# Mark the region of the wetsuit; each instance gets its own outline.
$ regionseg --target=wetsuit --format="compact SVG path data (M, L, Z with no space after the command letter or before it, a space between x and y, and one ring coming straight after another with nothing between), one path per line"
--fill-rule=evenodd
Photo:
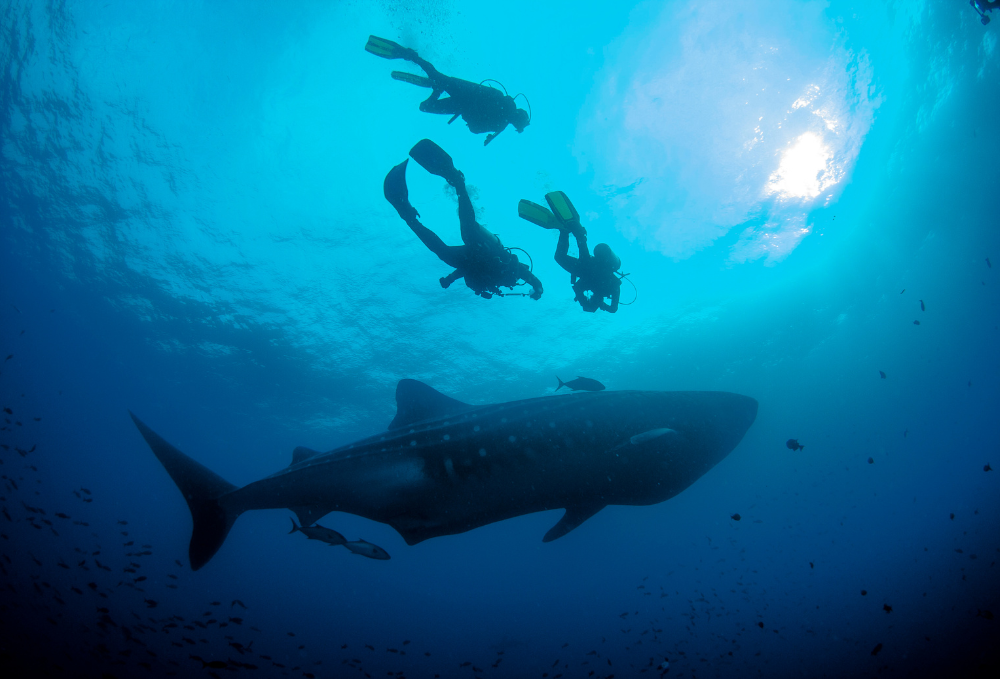
M420 66L427 74L433 88L430 96L420 104L420 110L429 113L461 116L474 134L490 132L483 145L488 144L509 125L513 124L520 132L526 124L526 115L519 113L513 98L495 88L442 74L431 64L419 56L415 50L408 49L404 58ZM517 121L523 116L523 124L519 125ZM442 93L447 93L449 97L441 98Z
M543 292L542 284L517 257L505 249L498 236L489 232L475 220L474 209L461 173L448 180L458 193L460 226L463 245L449 246L442 241L439 236L419 222L417 212L404 197L401 201L397 198L399 182L405 182L405 162L392 170L386 178L386 196L400 215L421 241L444 262L456 269L449 276L439 279L442 287L447 288L457 279L464 278L467 286L477 294L487 299L496 294L503 295L500 287L514 288L521 279L532 286L531 298L538 300ZM399 170L400 176L394 176Z
M570 281L576 294L575 301L579 302L584 311L594 313L600 308L612 314L618 310L621 282L613 271L609 271L589 252L585 230L578 225L573 231L577 241L579 250L579 258L574 258L568 255L570 229L561 228L555 255L556 262L571 274ZM611 298L611 304L606 303L605 298ZM587 292L592 293L588 299Z

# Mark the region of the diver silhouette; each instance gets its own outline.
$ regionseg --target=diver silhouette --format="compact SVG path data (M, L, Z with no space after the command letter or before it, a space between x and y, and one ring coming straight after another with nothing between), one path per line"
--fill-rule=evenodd
M455 269L449 276L439 279L442 287L447 288L457 279L464 278L466 285L479 295L489 300L493 295L505 296L500 287L515 288L522 280L532 286L530 297L536 300L543 294L543 286L526 265L504 246L497 235L491 233L476 221L474 210L465 183L464 175L455 168L451 157L433 141L424 138L410 150L410 156L430 173L444 178L457 192L459 205L458 210L463 246L447 246L436 234L418 221L419 213L409 202L405 176L408 159L391 169L384 181L384 195L422 242L444 262Z
M416 51L385 39L371 35L365 49L371 53L387 59L403 59L415 63L427 73L427 77L394 70L391 75L394 79L432 89L431 95L419 105L420 111L453 116L448 124L461 116L474 134L489 132L484 142L485 147L510 124L521 134L530 121L530 113L517 107L514 98L496 88L442 74L431 64L419 56ZM441 98L446 92L449 96Z
M1000 8L1000 0L970 0L970 5L976 10L980 17L981 23L985 25L989 24L991 19L986 13L998 8Z
M594 247L593 256L588 249L586 229L580 224L579 216L567 195L559 190L545 195L551 210L527 200L520 200L518 207L519 216L544 228L558 229L560 233L555 254L555 261L570 274L570 282L576 295L575 299L586 312L595 312L600 308L612 314L618 311L621 281L615 274L621 267L620 260L606 243L601 243ZM571 232L576 239L579 250L579 258L568 256L569 237Z

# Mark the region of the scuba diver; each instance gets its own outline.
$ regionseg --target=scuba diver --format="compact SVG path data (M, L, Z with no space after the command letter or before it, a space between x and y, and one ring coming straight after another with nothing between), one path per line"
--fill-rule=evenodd
M515 288L522 280L532 286L530 297L538 301L543 292L543 286L526 265L501 243L500 239L476 222L474 210L465 183L464 175L456 169L450 156L431 140L423 139L410 150L409 155L430 173L444 178L458 193L460 227L463 245L447 246L436 234L418 221L419 213L409 202L405 176L408 159L391 169L384 181L384 195L422 242L445 263L455 268L451 274L438 280L442 287L447 288L457 279L464 278L466 285L483 298L489 299L494 295L504 296L499 287Z
M427 73L427 77L394 70L391 75L394 79L432 89L431 95L419 105L421 111L430 113L452 115L449 124L461 116L474 134L489 132L484 142L485 147L510 124L521 134L530 122L530 113L517 107L514 98L493 87L464 80L442 74L431 64L419 56L415 50L403 47L393 41L371 36L364 48L371 53L387 59L403 59L415 63ZM442 93L447 93L449 97L441 98Z
M989 24L991 19L985 14L1000 7L1000 0L970 0L970 4L977 12L981 18L981 23L985 25Z
M621 281L615 274L621 267L620 260L606 243L601 243L594 247L593 255L588 251L586 230L580 223L579 215L565 193L557 191L545 195L551 210L527 200L520 200L518 207L519 216L544 228L559 229L560 233L555 255L556 262L570 273L570 282L576 295L574 300L580 303L584 311L594 313L600 308L612 314L618 310ZM574 258L568 255L569 238L570 232L575 236L579 250L579 258Z

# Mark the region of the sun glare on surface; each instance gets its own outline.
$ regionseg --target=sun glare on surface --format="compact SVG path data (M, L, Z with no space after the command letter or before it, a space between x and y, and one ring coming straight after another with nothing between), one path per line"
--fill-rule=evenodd
M783 154L779 167L769 178L767 190L767 194L777 194L780 200L797 199L814 199L829 185L830 181L825 181L832 158L832 152L819 135L812 132L807 132L798 137L795 141Z

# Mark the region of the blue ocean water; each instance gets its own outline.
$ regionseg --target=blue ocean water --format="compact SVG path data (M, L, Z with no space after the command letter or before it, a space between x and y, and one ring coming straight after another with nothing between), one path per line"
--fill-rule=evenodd
M0 395L3 406L0 665L6 676L151 676L468 677L991 676L998 668L1000 517L1000 406L1000 225L996 205L1000 79L996 32L965 1L519 2L94 3L9 1L0 8ZM412 377L464 402L481 405L553 395L558 382L580 375L600 380L609 390L730 391L758 400L758 418L733 452L677 497L653 506L608 506L562 539L540 542L562 511L534 513L409 546L389 525L335 511L322 524L385 548L392 560L374 561L291 534L286 509L242 515L214 559L195 573L188 565L191 514L129 417L129 409L180 450L240 487L284 468L297 445L325 451L383 431L396 412L395 383ZM480 223L529 253L545 294L481 299L461 283L440 289L449 269L421 244L382 196L382 179L422 137L437 141L464 171ZM418 111L426 91L390 78L390 70L420 70L364 51L370 33L413 48L449 76L496 80L531 100L532 122L521 135L510 128L487 146L462 123ZM516 202L556 190L571 196L594 243L607 242L620 257L638 296L615 314L582 312L553 257L556 235L517 218ZM410 163L408 191L424 222L450 244L460 243L454 191Z

